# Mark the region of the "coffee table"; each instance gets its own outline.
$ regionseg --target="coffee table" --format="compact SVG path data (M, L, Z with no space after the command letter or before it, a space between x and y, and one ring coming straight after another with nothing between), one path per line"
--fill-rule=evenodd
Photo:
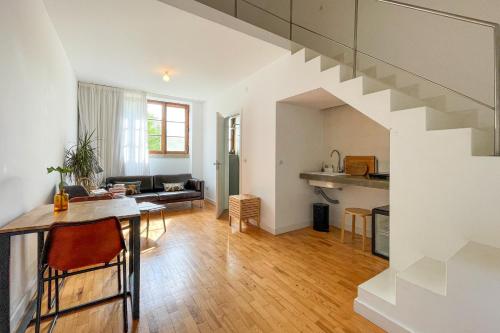
M161 213L162 221L163 219L164 232L166 232L165 214L164 209L165 211L165 206L147 202L143 202L138 204L138 208L139 208L141 214L146 212L147 216L147 223L146 234L146 238L148 238L149 234L150 217L150 213L159 211Z

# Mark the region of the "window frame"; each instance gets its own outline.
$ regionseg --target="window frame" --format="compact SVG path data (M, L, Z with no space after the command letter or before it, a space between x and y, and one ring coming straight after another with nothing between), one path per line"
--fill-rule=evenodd
M161 132L161 142L162 150L148 150L150 155L172 155L177 157L182 156L189 155L189 142L190 144L189 136L190 128L189 124L190 116L190 105L181 103L160 101L156 100L147 100L147 104L157 104L162 106ZM180 108L184 108L185 112L185 134L184 138L185 140L185 144L184 151L169 151L167 148L167 139L168 135L167 130L167 110L168 106ZM148 121L151 120L148 115ZM148 131L148 133L148 139L150 136Z

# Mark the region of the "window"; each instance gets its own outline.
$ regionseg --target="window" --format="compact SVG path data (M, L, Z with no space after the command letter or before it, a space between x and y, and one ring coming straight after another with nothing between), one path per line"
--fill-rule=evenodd
M189 105L168 102L152 101L148 101L148 141L150 154L189 154Z

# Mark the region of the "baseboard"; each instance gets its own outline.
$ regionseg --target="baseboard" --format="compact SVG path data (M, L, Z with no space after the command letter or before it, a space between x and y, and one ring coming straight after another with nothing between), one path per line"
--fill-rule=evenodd
M403 325L397 321L381 313L374 308L367 304L356 298L354 301L354 311L378 326L390 333L415 333Z
M215 206L216 204L216 203L213 199L207 198L203 199L209 204Z
M275 230L269 226L262 223L261 222L260 228L269 233L273 235L276 235Z
M311 222L309 221L301 223L287 226L285 226L277 228L274 230L274 234L277 235L289 232L306 228L311 226Z

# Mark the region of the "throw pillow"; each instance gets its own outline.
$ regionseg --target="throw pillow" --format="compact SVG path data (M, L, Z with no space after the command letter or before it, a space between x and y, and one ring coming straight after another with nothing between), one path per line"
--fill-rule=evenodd
M183 191L184 189L184 183L163 183L165 193L166 192L172 192Z
M122 184L125 186L126 190L126 195L131 195L140 194L141 192L140 188L142 182L140 181L136 181L134 182L120 182L120 184Z

